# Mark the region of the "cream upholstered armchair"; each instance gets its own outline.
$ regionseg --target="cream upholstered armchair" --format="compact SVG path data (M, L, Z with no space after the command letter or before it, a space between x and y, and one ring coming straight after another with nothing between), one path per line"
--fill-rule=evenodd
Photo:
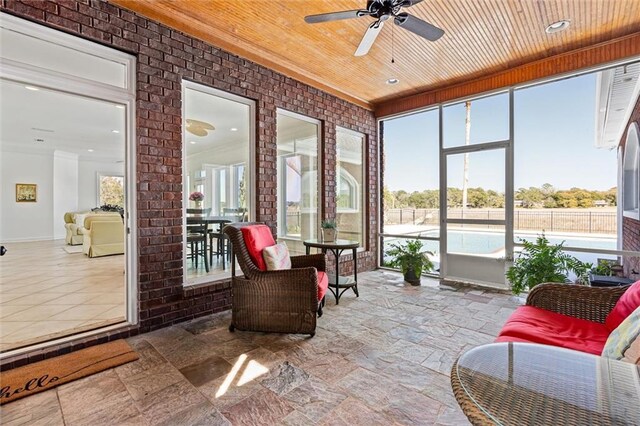
M124 225L121 216L117 213L113 214L106 214L88 215L84 220L83 226L79 231L83 237L83 253L90 257L97 257L124 253Z
M67 212L64 216L66 234L65 238L66 244L71 245L81 245L83 241L83 237L79 230L83 225L76 223L76 218L80 217L84 221L84 216L91 212Z

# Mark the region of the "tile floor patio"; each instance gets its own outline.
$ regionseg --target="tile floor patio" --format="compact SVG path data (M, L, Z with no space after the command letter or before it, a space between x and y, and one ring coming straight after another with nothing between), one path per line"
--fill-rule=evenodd
M404 285L399 274L384 270L360 274L360 299L347 292L338 306L329 299L315 337L227 331L230 313L210 316L128 339L141 355L139 360L3 406L0 412L2 424L101 425L129 424L170 425L312 425L468 424L450 391L449 372L455 358L469 347L491 342L503 323L520 301L509 295L466 287L439 286L436 281L424 280L422 288Z

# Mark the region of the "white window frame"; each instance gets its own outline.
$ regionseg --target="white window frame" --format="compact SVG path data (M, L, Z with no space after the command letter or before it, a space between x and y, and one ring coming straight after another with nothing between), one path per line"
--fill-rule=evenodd
M123 178L124 180L124 175L105 172L97 172L96 175L97 176L96 181L96 207L100 207L102 204L100 191L101 189L101 179L104 177L112 177ZM126 193L126 188L124 188L124 189Z
M640 220L640 134L637 123L634 122L629 125L627 133L622 164L622 182L621 201L623 216L637 220Z
M317 154L316 177L317 205L315 209L317 212L317 218L315 226L316 230L316 236L320 235L321 209L320 207L323 202L323 198L321 190L321 184L318 171L322 170L322 122L317 119L280 108L276 108L276 120L279 115L283 115L316 125L316 139L317 137L316 150ZM283 205L283 199L277 202L278 232L278 238L299 240L286 235L286 225L283 232L282 225L286 224L286 206ZM278 186L282 185L286 175L282 173L278 182ZM303 202L301 199L301 213L305 211L305 207L302 206ZM301 186L304 180L304 175L301 178ZM306 208L308 212L311 209L307 206ZM277 144L277 134L276 136L276 146Z
M367 206L366 199L368 192L367 170L366 166L367 142L366 134L342 127L336 126L336 160L338 160L337 156L338 134L342 133L359 138L361 141L360 151L361 159L361 177L362 184L358 188L357 179L345 169L338 166L338 161L336 161L336 214L345 213L360 214L361 228L362 230L359 250L365 250L367 246L367 235L369 234L366 205ZM350 203L352 207L346 208L337 206L337 199L340 194L340 181L342 178L354 184L355 194L351 194L352 199Z
M10 60L0 58L0 79L36 86L58 92L125 105L125 198L124 221L126 230L125 239L125 272L126 326L139 323L137 279L138 275L137 227L136 153L136 57L76 36L0 12L0 27L32 36L73 49L83 54L96 56L126 65L126 87L118 87L63 73ZM0 358L11 356L21 352L53 346L113 330L121 329L124 325L120 323L79 334L72 335L0 354Z
M249 161L245 164L248 168L247 183L247 199L250 205L247 211L248 221L254 220L257 207L255 200L256 189L255 178L256 164L255 160L256 140L256 104L254 100L230 93L188 80L182 79L182 98L183 102L182 113L182 122L186 123L186 110L184 106L187 90L193 90L245 105L249 107ZM187 270L186 208L189 204L189 197L190 191L187 186L187 190L183 190L183 260L183 271ZM213 280L211 275L206 275L188 280L185 272L183 275L183 287L195 286L228 279L230 272ZM182 157L183 179L188 180L187 165L187 153L185 128L183 124L182 129ZM225 171L226 198L229 199L229 173ZM213 185L217 184L217 180L212 180L205 168L208 181ZM218 179L215 165L206 165L212 167L214 179Z

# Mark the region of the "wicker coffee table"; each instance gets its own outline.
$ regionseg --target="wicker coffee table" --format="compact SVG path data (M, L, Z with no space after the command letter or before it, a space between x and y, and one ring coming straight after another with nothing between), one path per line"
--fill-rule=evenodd
M461 356L452 367L451 381L454 394L464 413L474 425L496 424L509 425L640 425L640 366L571 350L542 345L523 343L495 343L474 348Z

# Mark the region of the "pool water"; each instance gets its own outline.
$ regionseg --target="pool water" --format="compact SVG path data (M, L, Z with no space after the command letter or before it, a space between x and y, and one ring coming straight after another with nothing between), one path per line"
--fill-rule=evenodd
M449 253L458 253L462 254L503 256L505 247L503 233L494 232L450 230L447 235L448 239L447 244ZM594 249L616 250L616 237L608 237L546 236L551 244L559 244L563 242L565 247L570 247ZM566 251L584 262L596 264L598 259L604 256L599 254ZM424 251L431 251L439 258L440 249L438 241L423 241ZM516 242L520 242L520 238L530 241L536 241L537 235L533 234L521 234L515 233ZM420 236L431 237L437 237L440 233L436 230L420 232ZM395 239L385 239L385 250L389 243L396 242ZM615 258L615 256L608 255L607 258Z

